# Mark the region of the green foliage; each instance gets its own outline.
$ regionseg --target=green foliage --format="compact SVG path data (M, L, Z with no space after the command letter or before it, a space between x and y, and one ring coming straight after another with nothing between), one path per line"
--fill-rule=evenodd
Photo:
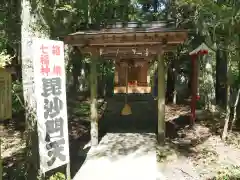
M12 82L12 108L13 114L18 114L23 112L24 110L24 101L23 94L22 83L18 81L14 81L16 82Z
M214 178L211 180L236 180L240 179L240 168L238 167L228 167L230 168L226 168L218 172L218 175Z
M113 64L111 60L106 61L108 60L104 61L104 63L99 64L99 68L98 66L99 70L97 71L102 73L102 75L107 76L111 76L114 72L114 70L115 66L114 68Z
M227 58L227 64L224 66L228 66L226 82L220 82L226 84L237 91L239 85L240 73L239 75L240 53L240 38L239 34L240 26L240 1L232 0L225 1L219 0L180 0L176 2L177 6L177 18L180 25L189 28L193 29L192 38L190 35L190 40L188 44L190 48L194 48L204 41L208 44L208 46L214 50L218 50L219 54L226 54L226 57L220 56L217 58L219 62L224 60L221 58ZM215 77L220 77L217 79L224 79L225 74L218 73L216 76L212 74ZM216 56L211 63L216 64ZM206 90L207 90L207 87L202 87ZM216 85L217 89L220 85Z
M20 24L21 20L20 22L21 1L17 1L1 0L0 3L0 52L5 49L8 44L9 46L17 49L19 44L21 35L19 34L21 33L20 28L21 30Z
M0 68L4 68L7 64L10 64L11 59L10 55L6 54L3 50L3 52L0 52Z
M239 1L231 0L222 2L218 1L206 0L178 0L178 6L179 10L182 9L188 9L189 15L187 18L181 19L183 21L192 22L198 34L205 36L205 40L210 44L216 43L219 37L223 37L229 43L229 50L233 50L230 47L232 45L232 41L235 42L239 39L235 37L239 34L240 20L240 5Z
M66 180L66 178L64 174L59 172L55 173L57 174L52 175L49 179L50 180Z

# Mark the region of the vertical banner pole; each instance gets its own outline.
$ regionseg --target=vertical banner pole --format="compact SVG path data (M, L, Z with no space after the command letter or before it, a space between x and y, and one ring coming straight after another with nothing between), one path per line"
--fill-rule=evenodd
M70 165L70 159L68 164L67 162L66 169L66 176L67 180L71 180L71 176Z

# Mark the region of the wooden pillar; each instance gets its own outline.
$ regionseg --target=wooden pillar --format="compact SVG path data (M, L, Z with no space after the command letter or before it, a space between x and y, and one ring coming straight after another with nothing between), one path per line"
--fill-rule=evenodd
M125 104L129 103L128 102L127 97L128 99L128 82L129 76L128 78L129 72L129 67L130 66L126 65L125 70L125 88L126 86L125 92L126 90L125 95Z
M158 55L158 136L157 134L158 143L163 144L165 139L165 67L163 55L162 53Z
M92 57L90 66L90 100L91 102L90 107L90 111L91 129L90 133L91 137L91 145L94 146L98 145L98 119L97 102L97 59L96 57Z

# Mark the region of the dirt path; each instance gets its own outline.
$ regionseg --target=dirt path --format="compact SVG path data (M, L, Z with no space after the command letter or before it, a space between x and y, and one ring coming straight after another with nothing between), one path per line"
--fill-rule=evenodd
M219 124L220 119L204 119L197 123L194 130L188 128L189 120L189 107L178 105L166 105L166 128L167 142L165 146L157 146L158 168L163 174L171 180L190 179L192 180L197 179L205 180L214 176L223 169L229 168L233 166L240 167L240 134L236 132L229 137L228 144L221 141L219 134L221 128ZM99 106L99 114L104 113L99 122L99 133L102 138L107 133L156 133L157 129L157 101L154 101L151 96L129 96L129 104L131 105L133 114L130 116L124 117L119 114L124 104L124 97L117 96L108 100L107 107L103 106ZM89 101L79 101L75 98L72 102L68 102L70 109L68 110L69 120L70 152L72 176L79 170L86 157L89 148L84 147L90 141L89 133L90 127L89 118ZM25 145L22 136L25 124L17 120L3 126L3 131L6 135L2 138L2 154L4 162L4 180L21 180L24 173L24 156L23 152ZM107 105L100 101L99 104Z
M240 150L233 145L226 144L221 140L219 135L212 133L210 129L203 125L197 124L194 131L186 128L181 130L181 134L182 138L176 138L168 141L165 147L158 147L158 166L161 171L169 180L192 179L196 179L203 180L212 179L216 176L225 171L226 173L231 174L231 172L226 172L229 170L240 166ZM240 171L236 173L238 173L238 179L232 174L233 177L229 178L226 178L226 180L240 179Z

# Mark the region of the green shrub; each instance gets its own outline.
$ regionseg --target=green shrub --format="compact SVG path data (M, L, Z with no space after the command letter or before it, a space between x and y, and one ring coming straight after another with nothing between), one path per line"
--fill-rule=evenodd
M239 180L240 178L240 167L230 167L219 171L217 176L212 179L213 180Z
M50 180L65 180L66 178L64 174L59 172L55 173L57 174L52 175L49 179Z
M13 114L18 114L24 111L24 103L23 92L22 83L18 81L13 81L12 84L12 108Z
M0 53L0 68L4 68L6 65L10 63L11 59L10 55L6 54L7 53L3 51L1 52Z

